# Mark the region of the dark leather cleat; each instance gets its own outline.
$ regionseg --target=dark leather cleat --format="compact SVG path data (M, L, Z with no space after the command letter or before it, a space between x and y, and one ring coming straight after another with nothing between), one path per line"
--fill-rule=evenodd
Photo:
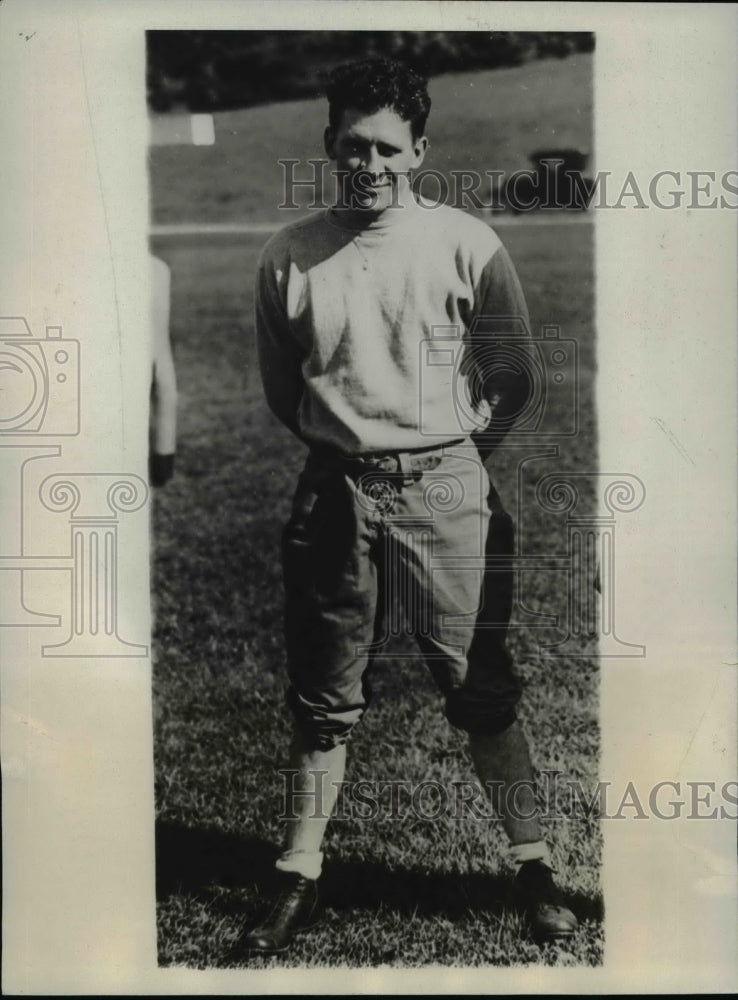
M296 873L281 873L280 880L281 886L271 911L261 924L249 932L243 940L243 946L245 950L267 954L280 953L287 949L295 934L315 923L318 901L317 880L308 879Z
M552 870L541 861L526 861L520 867L515 884L535 934L541 941L572 936L578 927L577 919L570 909L565 905L561 894L554 882Z

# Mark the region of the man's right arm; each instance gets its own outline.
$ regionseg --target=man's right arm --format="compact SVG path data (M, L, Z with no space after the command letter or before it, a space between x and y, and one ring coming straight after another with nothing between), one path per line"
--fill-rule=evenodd
M296 436L301 437L298 414L304 388L302 369L303 354L291 332L285 309L279 291L274 268L269 260L263 258L257 271L255 295L255 310L258 356L263 386L268 405L272 411Z

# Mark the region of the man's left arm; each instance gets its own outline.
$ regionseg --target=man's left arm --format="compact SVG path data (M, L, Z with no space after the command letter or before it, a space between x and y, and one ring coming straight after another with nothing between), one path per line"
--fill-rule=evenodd
M499 245L485 266L475 291L475 309L471 332L471 350L481 388L481 394L489 409L489 419L486 427L471 434L483 462L496 449L514 424L516 416L524 409L531 391L529 358L530 346L530 321L524 294L512 261L504 246Z

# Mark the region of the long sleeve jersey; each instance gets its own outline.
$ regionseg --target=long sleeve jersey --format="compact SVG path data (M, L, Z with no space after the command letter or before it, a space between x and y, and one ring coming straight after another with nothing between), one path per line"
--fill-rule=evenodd
M415 203L389 210L360 230L349 228L338 211L321 212L285 227L269 240L261 255L256 282L256 326L260 366L267 401L276 416L310 447L329 448L350 457L371 452L427 448L462 438L486 424L492 403L496 347L528 333L528 316L524 297L511 260L496 234L484 223L456 209L441 205L432 208Z

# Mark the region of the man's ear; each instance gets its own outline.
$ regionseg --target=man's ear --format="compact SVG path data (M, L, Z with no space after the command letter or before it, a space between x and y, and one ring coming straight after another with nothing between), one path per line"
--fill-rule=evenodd
M423 136L415 141L414 146L414 154L413 169L418 168L422 163L425 157L429 145L427 137Z
M324 132L324 146L327 156L332 160L336 158L335 149L335 135L331 126L327 126Z

